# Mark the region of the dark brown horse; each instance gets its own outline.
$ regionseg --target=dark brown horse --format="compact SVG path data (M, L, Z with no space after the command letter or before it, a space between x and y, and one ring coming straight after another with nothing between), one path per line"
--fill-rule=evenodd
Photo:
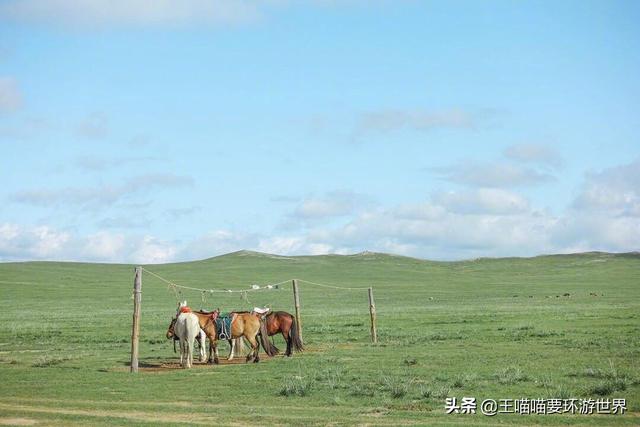
M298 333L297 323L294 316L284 311L275 311L267 314L265 318L267 333L270 337L280 332L288 346L284 356L288 357L292 356L293 350L298 351L304 350L302 341L300 336ZM278 348L274 349L278 352Z

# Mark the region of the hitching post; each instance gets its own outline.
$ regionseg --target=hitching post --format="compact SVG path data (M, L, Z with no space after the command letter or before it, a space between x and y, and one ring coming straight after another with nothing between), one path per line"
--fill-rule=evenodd
M295 312L297 327L298 335L302 341L302 330L300 312L300 303L299 298L298 281L295 279L293 279L293 291L295 308Z
M368 289L369 305L371 325L371 338L373 343L377 343L377 333L376 316L376 312L374 300L373 295L373 290L370 286Z
M133 293L134 305L132 332L131 354L130 373L138 372L139 335L140 325L140 308L141 300L142 268L137 266L135 270L134 289Z

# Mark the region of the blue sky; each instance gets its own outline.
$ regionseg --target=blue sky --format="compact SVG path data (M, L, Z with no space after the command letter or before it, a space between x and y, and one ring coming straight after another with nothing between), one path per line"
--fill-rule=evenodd
M245 248L280 254L351 253L368 250L435 259L459 259L486 256L518 256L591 250L638 251L640 228L640 7L637 2L493 2L229 0L144 1L6 0L0 3L0 130L2 185L0 194L0 260L69 260L149 263L203 258Z

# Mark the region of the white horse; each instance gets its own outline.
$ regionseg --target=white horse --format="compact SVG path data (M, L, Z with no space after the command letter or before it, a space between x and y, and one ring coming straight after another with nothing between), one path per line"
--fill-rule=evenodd
M199 333L196 337L199 344L200 362L204 363L207 362L207 353L205 348L206 340L206 335L204 331L200 328ZM175 330L175 325L177 318L174 317L170 324L166 335L168 340L173 338L173 344L174 354L176 351L176 341L179 341L179 336Z
M191 368L193 361L193 350L194 340L200 331L200 327L198 317L194 314L190 312L182 312L176 317L175 330L175 334L179 337L180 345L180 362L183 368Z

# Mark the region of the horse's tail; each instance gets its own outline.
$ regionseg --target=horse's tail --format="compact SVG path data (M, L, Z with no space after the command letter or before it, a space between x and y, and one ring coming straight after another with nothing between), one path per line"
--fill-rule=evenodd
M266 327L265 321L262 319L260 319L260 330L259 328L260 343L268 356L274 356L278 353L277 348L271 344L268 338L268 333Z
M303 351L304 349L303 343L300 335L298 332L298 327L296 319L292 315L292 324L289 333L292 343L294 351Z
M271 345L276 353L277 354L281 353L280 352L280 351L277 347L274 342L273 337L272 337L271 341Z

